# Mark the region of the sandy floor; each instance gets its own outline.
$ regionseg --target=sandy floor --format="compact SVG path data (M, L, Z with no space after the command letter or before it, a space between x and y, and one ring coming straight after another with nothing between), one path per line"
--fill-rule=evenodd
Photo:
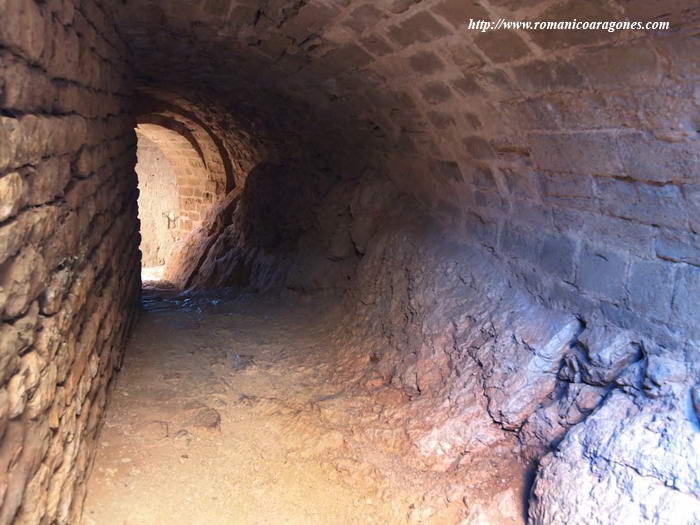
M324 327L313 323L320 313L305 305L281 310L269 299L220 300L212 297L170 302L152 299L132 341L109 409L89 487L84 514L84 524L313 524L392 523L404 521L408 509L399 494L386 492L365 474L376 467L356 455L342 433L321 422L312 402L337 393L324 379L324 366L313 362L324 349Z
M351 348L335 328L342 321L333 314L332 301L242 296L234 298L223 293L183 298L170 295L146 294L146 310L129 346L123 369L118 378L101 437L84 510L83 525L230 524L305 524L405 523L522 525L522 518L512 513L522 495L511 487L521 484L522 471L507 464L504 470L487 461L475 472L462 469L449 473L429 472L407 465L410 450L401 444L406 429L394 415L397 390L367 392L361 386L367 357ZM488 515L482 511L485 504L493 507Z

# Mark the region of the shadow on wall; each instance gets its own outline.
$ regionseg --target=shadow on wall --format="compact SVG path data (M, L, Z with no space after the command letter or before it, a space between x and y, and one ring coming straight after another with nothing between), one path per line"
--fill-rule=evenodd
M249 286L252 282L257 290L283 284L290 267L293 263L295 250L307 235L316 239L320 221L316 208L331 184L332 177L312 165L290 161L284 164L260 163L247 175L245 187L235 189L217 206L212 208L199 229L195 230L178 245L172 263L166 271L165 278L179 288L209 288L223 286Z

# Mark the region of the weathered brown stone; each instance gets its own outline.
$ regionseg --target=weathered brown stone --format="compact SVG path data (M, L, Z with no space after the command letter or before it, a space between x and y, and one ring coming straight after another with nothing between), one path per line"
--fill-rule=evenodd
M451 84L461 92L466 95L470 96L474 96L478 95L483 92L481 87L473 76L463 76L452 81Z
M432 11L444 18L456 28L463 30L467 26L470 19L481 20L488 20L490 17L487 11L476 2L466 2L458 0L442 0L432 7Z
M421 93L427 102L431 104L438 104L449 100L452 96L452 92L448 86L439 82L427 82L421 90Z
M533 159L537 166L549 170L579 173L622 175L624 171L615 142L615 137L605 133L576 133L574 134L537 134L531 136L532 151Z
M569 0L562 3L553 4L537 17L539 21L563 22L576 20L581 22L614 21L618 20L613 9L609 5L607 1L595 4L591 3L576 2L575 0ZM531 40L543 48L549 50L578 45L588 45L604 41L608 38L608 32L599 30L554 30L540 29L530 33Z
M44 49L45 41L43 35L45 28L45 23L39 6L33 2L24 2L20 0L5 0L2 6L4 19L13 21L13 23L5 23L0 31L0 40L7 46L11 46L18 52L30 60L38 61Z
M386 40L381 37L377 35L364 36L364 37L360 39L360 43L362 44L364 48L372 54L378 56L383 56L391 53L393 50Z
M387 36L394 42L399 45L404 46L419 42L429 42L449 34L449 30L442 25L428 12L419 12L399 24L400 25L390 27Z
M15 172L6 175L0 178L0 222L16 214L22 206L24 198L24 190L25 184L20 174Z
M382 12L371 4L364 4L357 8L351 12L349 18L342 23L357 33L362 33L370 29L382 19L384 15Z
M418 73L427 74L431 74L441 70L445 67L443 63L435 54L428 52L419 52L409 57L409 63L412 69Z
M609 88L613 87L624 88L648 86L654 86L659 82L661 73L660 61L653 47L643 40L618 46L607 46L582 53L573 59L574 64L594 88Z
M390 11L395 14L399 14L404 12L423 1L424 0L381 0L382 5L386 4L386 8Z
M456 126L456 122L452 115L445 113L437 111L429 111L427 115L430 120L436 128L441 129L445 129L452 126Z
M568 89L573 90L579 90L584 84L584 78L574 65L564 62L552 63L542 60L538 60L521 66L515 67L513 70L518 80L520 89L534 93L539 93L548 91Z
M463 142L468 152L473 158L481 160L494 158L495 154L493 149L488 142L477 136L466 137Z
M475 43L484 53L489 59L496 63L509 62L525 56L529 53L529 49L523 40L518 36L516 32L506 31L490 31L488 32L480 32L474 38Z

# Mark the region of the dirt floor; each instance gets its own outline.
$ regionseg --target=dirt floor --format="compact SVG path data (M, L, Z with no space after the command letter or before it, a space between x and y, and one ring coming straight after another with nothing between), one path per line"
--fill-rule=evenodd
M214 294L183 298L147 292L144 302L146 310L131 342L109 406L84 510L83 525L192 524L248 524L461 523L464 510L460 494L451 506L449 491L442 484L437 497L443 500L442 508L422 507L421 502L434 497L439 487L430 478L405 467L398 455L383 451L355 438L358 428L377 418L382 407L369 398L351 394L352 369L362 367L334 354L340 352L330 302ZM343 376L346 386L339 386L338 376Z

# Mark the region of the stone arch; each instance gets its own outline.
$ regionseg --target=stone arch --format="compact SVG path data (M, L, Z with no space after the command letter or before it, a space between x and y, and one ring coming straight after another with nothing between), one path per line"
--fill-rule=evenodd
M137 134L146 137L159 147L175 171L179 194L179 202L180 216L178 222L179 235L183 235L200 225L207 210L225 194L225 184L217 178L217 173L208 170L202 150L197 147L198 143L180 132L160 124L142 122L137 125Z
M178 133L188 140L199 155L212 180L217 184L217 191L225 193L235 188L240 179L240 169L234 169L231 155L224 140L197 114L191 103L187 100L164 91L150 89L139 94L135 110L138 123L159 125Z

